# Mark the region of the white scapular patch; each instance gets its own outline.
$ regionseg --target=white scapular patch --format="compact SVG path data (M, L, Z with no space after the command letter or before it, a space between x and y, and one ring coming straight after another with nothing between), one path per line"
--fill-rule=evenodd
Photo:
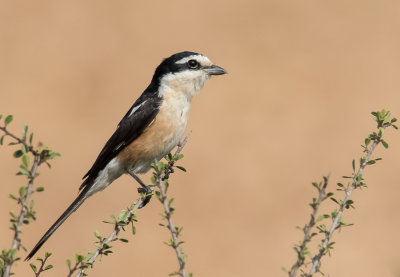
M137 106L133 108L132 109L129 114L128 117L129 117L134 114L137 110L147 102L147 100L144 101L140 104Z
M174 63L178 64L182 64L186 63L190 60L192 60L192 59L197 61L203 66L211 66L212 64L212 63L206 56L200 55L192 55L181 59Z
M90 189L87 193L88 197L94 194L95 193L103 190L109 185L116 179L120 177L124 172L123 168L121 166L116 158L113 158L106 166L104 169L99 172L95 180L94 179L94 183Z

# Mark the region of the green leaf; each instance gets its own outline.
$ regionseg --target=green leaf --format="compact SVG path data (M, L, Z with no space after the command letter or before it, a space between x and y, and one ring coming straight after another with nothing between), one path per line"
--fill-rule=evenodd
M345 204L345 208L347 209L351 208L349 207L355 208L353 207L354 201L349 199L350 200L347 200Z
M47 265L44 269L44 270L48 270L53 268L53 265Z
M19 171L20 173L29 177L30 175L30 171L29 171L25 168L21 166L20 165Z
M336 203L339 204L338 200L334 199L336 198L331 197L330 199Z
M71 263L70 259L67 259L66 261L69 269L70 267L71 269Z
M21 198L25 196L27 188L25 186L21 186L19 190L19 194Z
M378 136L381 137L383 136L384 131L385 130L381 127L378 128L379 132L378 130Z
M18 158L22 156L23 154L22 150L18 150L13 153L14 158Z
M95 237L100 240L102 238L98 230L97 229L94 233Z
M40 187L36 188L37 193L38 192L41 192L45 190L44 187Z
M126 243L130 242L128 240L124 238L120 238L119 240L125 243Z
M386 150L389 146L387 142L383 140L381 140L381 142L385 149L386 147Z
M2 137L1 135L0 141L0 145L3 145L3 143L5 135L3 135Z
M28 126L27 125L24 125L22 129L22 140L26 141L25 140L27 136L28 128Z
M177 168L185 172L186 172L186 169L184 167L180 166L176 166L176 168Z
M176 158L175 160L177 161L183 158L185 156L183 154L179 154Z
M75 259L77 263L78 261L78 263L83 261L84 260L84 256L79 254L75 254Z
M36 265L35 265L32 263L30 263L30 266L34 272L35 274L37 272L37 268Z
M34 133L32 132L29 137L29 144L32 144Z
M353 158L352 163L353 173L355 170L355 161Z
M135 235L136 233L136 227L134 225L133 221L131 222L132 230L132 234Z
M17 199L13 194L9 194L9 198L10 198L14 200L18 200Z
M121 211L118 217L119 221L125 221L125 220L127 217L128 216L128 212L126 210L122 210L124 211Z
M5 119L4 122L5 126L6 126L12 122L13 118L13 116L12 115L8 115Z
M28 152L28 151L27 147L23 144L21 144L21 149L24 154Z
M28 154L24 154L22 157L22 161L25 167L28 167L30 163L30 158Z

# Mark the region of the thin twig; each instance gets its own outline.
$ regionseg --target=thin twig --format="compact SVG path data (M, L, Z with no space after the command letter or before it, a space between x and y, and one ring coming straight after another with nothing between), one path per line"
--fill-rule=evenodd
M305 251L307 251L307 245L311 240L313 236L311 232L312 228L316 225L316 217L321 203L328 198L326 191L326 187L327 187L330 175L328 173L328 177L324 177L324 181L322 186L316 186L318 190L318 197L314 203L310 204L313 210L312 214L311 214L309 223L303 227L304 236L303 240L299 246L295 248L296 252L297 252L298 258L297 262L293 265L289 273L289 277L295 277L299 268L304 265L305 257Z
M108 237L104 240L101 242L96 251L93 255L87 262L88 264L92 265L99 255L102 254L105 249L105 246L112 241L116 240L118 234L123 227L123 225L118 222L116 222L115 227L112 233L110 233ZM142 206L144 199L145 201L145 197L140 197L132 208L127 209L127 216L125 220L124 221L125 223L129 223L134 215L137 209ZM84 273L84 269L79 269L81 270L77 273L76 277L82 277ZM72 276L73 272L77 270L77 264L72 272L71 270L69 276L67 277Z
M27 212L27 206L30 200L30 198L34 190L32 189L38 166L39 166L40 159L38 155L35 155L33 164L31 168L31 175L28 184L26 188L26 192L23 198L20 202L21 207L19 215L17 220L11 247L11 251L12 249L18 250L21 244L20 233L22 232L22 228L24 219ZM4 277L9 277L11 273L11 268L14 261L9 261L11 262L7 262L5 266Z
M108 237L101 241L96 251L86 263L86 264L93 265L98 256L102 254L105 249L107 244L117 239L118 234L122 228L123 225L116 222L113 232L108 235ZM135 214L136 210L140 208L145 200L146 196L143 196L138 199L133 208L127 210L128 213L126 218L123 222L128 223L132 220L132 218ZM73 274L76 270L80 271L74 276L78 277L82 277L86 268L80 268L81 263L77 262L73 268L71 268L69 273L67 277L73 276ZM181 144L179 144L177 149L174 155L174 158L178 156L182 150L188 139L188 135ZM165 177L165 173L163 173L161 178ZM172 168L173 163L170 167Z
M31 152L35 157L38 153L32 146L27 144L26 139L24 139L24 140L20 138L8 131L6 126L2 127L3 126L0 126L0 130L4 132L5 134L5 136L9 136L13 138L15 140L20 144L23 144L29 152Z
M76 262L76 263L72 269L71 267L67 276L68 277L72 277L74 273L74 272L78 270L81 264L81 262ZM80 270L76 276L83 276L83 270Z
M321 258L326 254L326 251L333 234L338 227L343 212L347 202L349 200L353 190L359 187L359 179L364 169L370 160L371 156L377 145L381 142L381 138L375 138L372 145L367 151L364 162L360 166L356 174L353 176L351 185L344 190L345 196L340 205L339 210L335 217L332 220L332 224L328 232L326 232L322 245L317 255L314 256L312 260L312 266L307 276L311 276L319 271L319 266ZM384 130L387 126L383 125L382 127Z
M161 179L157 182L157 186L159 187L161 193L163 208L164 206L165 216L166 217L168 224L168 228L171 234L172 240L172 245L170 245L174 248L179 264L179 270L180 276L184 277L188 276L187 275L185 268L185 262L183 259L183 254L179 245L178 239L175 226L171 217L171 212L168 205L166 193L166 189Z
M41 261L41 265L39 269L35 274L35 277L41 276L40 275L41 273L47 270L48 269L44 268L45 264L47 260L50 256L51 255L46 255L44 259L42 260Z
M163 206L165 214L165 218L167 221L167 227L169 230L172 238L171 242L171 246L175 251L178 260L179 266L179 275L182 277L188 277L186 272L185 267L184 255L180 246L180 242L178 240L179 232L175 226L172 219L172 212L170 208L170 205L167 200L167 191L168 187L164 185L164 180L166 176L171 171L176 159L182 150L186 143L189 137L190 133L188 134L182 142L178 145L178 149L176 151L174 155L174 159L170 160L164 172L158 174L156 181L156 184L160 191L160 195L159 199Z

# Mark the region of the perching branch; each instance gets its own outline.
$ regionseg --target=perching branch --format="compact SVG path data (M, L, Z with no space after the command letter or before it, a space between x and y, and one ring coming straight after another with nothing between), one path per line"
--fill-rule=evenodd
M99 255L107 255L112 252L109 249L112 247L108 244L118 239L127 243L127 239L119 239L118 236L119 232L123 229L128 225L132 223L132 231L135 235L135 228L133 225L133 221L136 221L136 211L141 208L146 199L149 195L142 194L135 204L134 202L131 207L124 211L119 214L118 219L112 217L113 221L111 222L105 221L105 223L114 223L114 230L106 237L102 237L96 230L95 235L98 240L97 250L93 253L90 253L85 257L81 255L76 255L75 260L75 265L71 268L71 262L68 260L69 273L67 277L73 276L74 272L79 271L74 277L80 277L84 276L86 268L91 267ZM160 176L161 179L166 178L173 172L172 168L174 164L173 161L170 165ZM186 137L183 142L179 144L174 156L177 158L182 150L187 141L188 137Z
M188 276L185 269L185 264L186 256L183 252L180 246L183 242L178 240L181 232L183 228L180 228L174 225L172 218L172 214L175 209L171 206L173 199L168 200L167 195L167 191L169 186L168 179L170 173L173 172L173 167L176 161L180 159L180 153L185 145L188 139L189 135L178 145L178 148L174 155L175 156L169 155L167 164L157 163L154 167L156 171L155 176L155 183L159 190L157 196L163 206L164 210L163 218L167 220L167 227L171 234L171 238L167 245L171 246L175 251L178 260L179 266L179 271L171 274L172 275L178 275L182 277L186 277Z
M80 277L84 276L84 271L88 266L92 267L94 262L98 256L103 254L107 255L106 251L110 248L109 243L118 240L118 235L121 229L122 229L131 222L136 220L135 216L136 210L140 208L144 201L146 197L145 195L138 199L136 203L135 203L129 208L125 211L123 220L116 220L114 230L109 234L107 238L102 238L97 234L95 233L96 237L98 237L100 241L96 250L94 253L89 253L89 256L86 262L78 256L77 258L77 262L73 268L70 267L70 271L68 277L72 276L75 271L78 270L80 271L76 274L76 277Z

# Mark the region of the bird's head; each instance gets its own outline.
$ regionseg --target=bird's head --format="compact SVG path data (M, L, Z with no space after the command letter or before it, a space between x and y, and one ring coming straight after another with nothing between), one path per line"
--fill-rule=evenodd
M215 65L204 55L197 53L185 51L175 54L170 57L163 60L157 68L153 77L152 84L158 84L160 96L169 91L179 91L185 93L189 98L198 93L208 79L213 75L218 75L227 74L226 70L221 67Z

